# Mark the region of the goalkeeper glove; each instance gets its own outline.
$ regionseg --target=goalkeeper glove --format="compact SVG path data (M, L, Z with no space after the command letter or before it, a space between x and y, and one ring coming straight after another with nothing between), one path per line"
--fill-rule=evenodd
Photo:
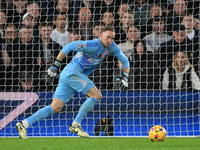
M128 73L127 72L123 72L123 74L121 78L120 77L120 82L119 86L121 90L125 91L128 90Z
M54 77L58 76L59 72L59 68L61 64L62 63L58 60L56 60L47 71L48 76L53 77Z

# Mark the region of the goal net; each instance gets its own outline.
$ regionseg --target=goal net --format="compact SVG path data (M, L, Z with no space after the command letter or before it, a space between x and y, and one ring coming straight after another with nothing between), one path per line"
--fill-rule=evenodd
M115 30L115 37L114 41L129 60L130 66L128 91L122 91L119 87L119 79L122 75L123 69L123 65L116 56L110 54L89 76L96 86L102 93L102 99L88 114L83 120L81 126L90 136L148 136L149 129L155 125L161 125L166 129L168 136L200 136L200 103L199 92L200 88L199 55L200 46L199 5L199 1L175 0L125 0L121 1L115 0L34 0L0 0L0 7L0 124L0 137L17 137L18 133L15 127L16 123L25 119L32 115L41 108L51 104L54 93L59 81L59 78L51 78L47 76L46 71L54 61L59 52L63 47L71 42L81 40L85 41L100 38L101 30L106 26L112 26ZM63 108L61 112L48 117L37 122L28 128L27 133L27 137L50 136L56 137L65 136L77 136L69 132L69 127L75 118L81 106L87 97L78 93L76 93ZM76 54L76 52L71 51L62 62L61 66L61 70L71 61ZM99 121L103 122L99 127L99 131L94 130Z

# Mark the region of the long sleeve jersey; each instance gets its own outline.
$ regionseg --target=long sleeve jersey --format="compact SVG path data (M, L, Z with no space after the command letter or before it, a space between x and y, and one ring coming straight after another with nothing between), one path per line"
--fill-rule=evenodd
M79 71L85 74L86 75L88 75L100 64L100 62L101 64L108 54L112 54L116 56L123 64L123 68L128 67L129 69L129 63L127 58L117 45L113 41L112 43L109 47L105 47L101 44L100 39L93 39L95 40L81 41L77 41L67 44L62 50L62 52L66 55L71 51L79 52L74 56L74 57L72 60L64 69L75 71Z

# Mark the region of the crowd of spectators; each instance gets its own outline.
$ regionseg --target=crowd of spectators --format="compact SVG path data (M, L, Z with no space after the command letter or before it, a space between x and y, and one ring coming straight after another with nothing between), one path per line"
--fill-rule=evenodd
M74 41L95 39L100 37L101 29L107 26L113 26L116 33L114 41L128 58L130 63L129 86L129 91L140 90L200 90L200 62L199 58L200 44L200 27L199 23L200 15L199 6L200 2L191 0L95 0L0 0L0 91L53 91L58 83L58 78L53 79L46 76L46 70L52 63L61 49L67 44ZM104 61L89 77L100 90L119 90L117 81L116 79L122 70L122 63L110 54ZM76 53L71 51L62 63L61 71L71 60Z

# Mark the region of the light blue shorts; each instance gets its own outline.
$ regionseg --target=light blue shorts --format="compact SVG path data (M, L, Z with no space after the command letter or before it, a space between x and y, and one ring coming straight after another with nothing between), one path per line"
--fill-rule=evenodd
M60 75L59 82L59 83L56 89L54 96L54 98L57 98L63 100L66 104L69 101L76 91L85 95L91 88L95 86L93 82L84 74L80 72L76 72L64 69Z

